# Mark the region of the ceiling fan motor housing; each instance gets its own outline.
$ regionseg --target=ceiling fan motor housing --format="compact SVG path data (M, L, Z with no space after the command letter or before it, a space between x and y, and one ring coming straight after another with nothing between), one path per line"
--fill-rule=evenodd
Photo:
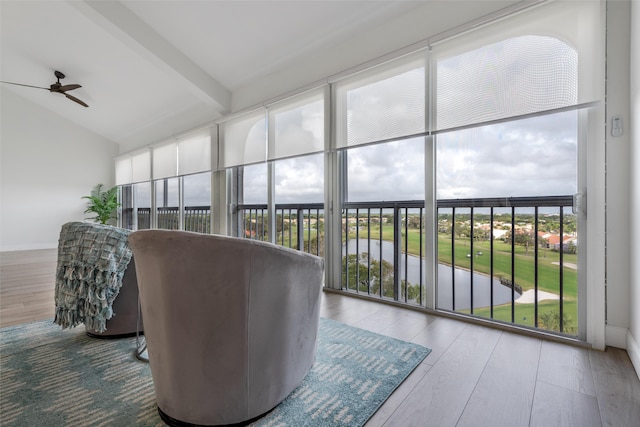
M58 92L62 86L59 79L63 79L67 76L61 72L56 70L55 72L54 70L54 74L58 80L57 82L50 85L50 91L54 92Z

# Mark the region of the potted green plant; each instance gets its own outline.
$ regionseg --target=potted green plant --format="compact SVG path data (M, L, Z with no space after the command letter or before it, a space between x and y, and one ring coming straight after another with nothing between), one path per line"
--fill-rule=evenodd
M120 204L117 199L117 187L113 187L109 189L105 189L103 184L98 184L93 189L90 196L84 196L83 199L89 199L88 206L84 213L93 213L97 216L87 219L91 219L102 224L106 224L109 220L116 217L117 208L121 205Z

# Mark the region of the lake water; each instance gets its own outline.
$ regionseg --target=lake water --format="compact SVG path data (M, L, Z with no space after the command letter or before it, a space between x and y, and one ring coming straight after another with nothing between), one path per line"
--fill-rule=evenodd
M471 308L471 273L467 270L456 268L452 273L452 267L444 264L438 264L437 309L452 310L452 295L454 291L452 283L455 279L455 310ZM511 302L512 292L510 288L501 285L498 279L491 280L489 276L473 272L473 308L489 307L491 303L491 288L493 287L494 306ZM400 254L400 280L407 278L410 284L420 284L420 258L412 255ZM393 264L393 243L386 241L371 241L370 254L372 258L378 260L382 259ZM368 239L350 240L348 246L348 253L352 254L369 252ZM407 266L407 273L405 277L405 257ZM423 272L425 268L425 261L422 261ZM521 295L516 292L515 300ZM343 245L343 255L346 253Z

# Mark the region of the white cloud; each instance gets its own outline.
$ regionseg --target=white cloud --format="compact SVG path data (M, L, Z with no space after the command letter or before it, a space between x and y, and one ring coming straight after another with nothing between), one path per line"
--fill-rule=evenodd
M210 206L211 184L211 172L206 172L204 173L189 175L184 177L184 200L185 206Z
M324 202L324 177L323 154L313 155L283 160L275 162L275 197L276 203L305 203Z
M262 163L260 164L244 166L243 179L244 204L267 204L267 163Z
M456 132L438 136L437 149L437 199L481 197L507 197L530 196L570 195L576 192L577 164L577 129L576 112L566 112L560 114L538 117Z
M393 142L356 148L347 151L348 161L348 201L355 201L424 200L424 138L415 138L410 140Z

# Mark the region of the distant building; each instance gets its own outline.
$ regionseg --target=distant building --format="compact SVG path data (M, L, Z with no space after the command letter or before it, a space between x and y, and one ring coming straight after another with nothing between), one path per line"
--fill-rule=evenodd
M510 232L510 230L498 229L494 229L493 232L493 239L500 239Z
M560 237L558 234L550 233L539 233L539 237L546 240L546 244L544 247L559 251L561 246ZM577 237L570 235L564 235L562 244L563 252L574 252L574 250L577 245Z

